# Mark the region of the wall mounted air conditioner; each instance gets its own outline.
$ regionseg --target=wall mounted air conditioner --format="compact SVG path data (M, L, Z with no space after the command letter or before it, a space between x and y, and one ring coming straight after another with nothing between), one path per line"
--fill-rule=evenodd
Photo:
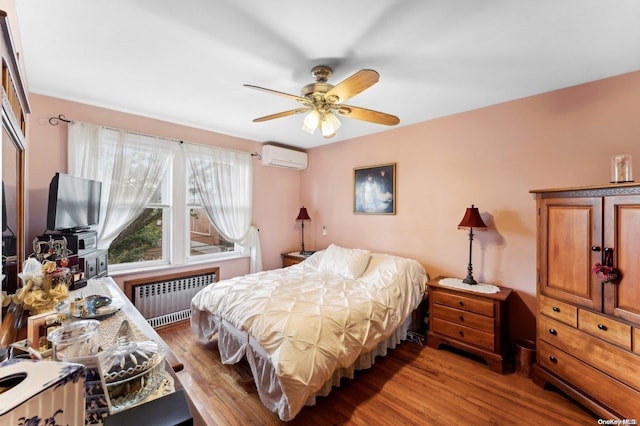
M288 168L299 170L306 170L308 158L307 153L273 145L263 145L262 150L262 163L265 165Z

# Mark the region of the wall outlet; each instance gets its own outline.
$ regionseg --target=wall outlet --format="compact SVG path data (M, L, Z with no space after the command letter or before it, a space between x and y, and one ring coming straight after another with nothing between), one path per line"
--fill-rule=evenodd
M324 225L322 227L322 236L327 236L327 227L328 226Z

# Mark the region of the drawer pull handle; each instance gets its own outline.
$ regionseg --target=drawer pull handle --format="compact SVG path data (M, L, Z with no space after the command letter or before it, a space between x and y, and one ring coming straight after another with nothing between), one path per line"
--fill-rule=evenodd
M550 334L555 336L556 334L557 336L557 331L555 329L551 328L550 327L549 332Z
M553 306L552 310L555 312L560 312L560 308L556 306Z
M552 363L556 363L558 362L556 357L555 357L551 355L550 357L549 355L549 359Z
M602 324L599 324L597 325L598 329L605 331L607 331L607 329L608 329L606 325Z
M458 315L460 316L458 317L460 321L464 321L464 317L462 315Z
M458 334L462 337L464 336L464 332L461 330L457 332L459 333Z
M464 306L464 302L462 301L458 301L459 306Z

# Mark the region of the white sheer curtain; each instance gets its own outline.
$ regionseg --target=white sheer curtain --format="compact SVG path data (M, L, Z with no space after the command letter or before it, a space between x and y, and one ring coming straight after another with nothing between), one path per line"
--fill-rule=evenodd
M185 144L183 146L188 159L189 166L193 173L196 189L208 217L210 221L225 239L241 245L250 249L250 273L262 271L262 263L259 236L257 228L251 225L252 217L252 176L253 172L251 154L208 146Z
M86 123L73 122L69 124L68 143L68 170L70 174L100 181L102 185L100 222L98 226L98 244L100 248L108 248L113 240L142 212L158 188L173 159L178 143L150 136L141 135Z

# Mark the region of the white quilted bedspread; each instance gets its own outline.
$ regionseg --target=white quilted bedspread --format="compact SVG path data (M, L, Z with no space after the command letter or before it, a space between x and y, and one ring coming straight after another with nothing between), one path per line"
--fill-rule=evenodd
M421 301L425 290L427 278L425 270L417 261L389 255L372 254L367 268L358 279L349 279L337 274L324 272L319 267L323 252L318 252L302 263L283 269L262 272L215 283L200 291L192 300L192 329L203 338L209 339L216 328L205 330L200 326L204 315L216 322L222 320L253 337L264 350L273 366L283 393L286 397L292 417L303 407L307 398L323 386L337 368L349 367L362 353L370 351L402 324Z

